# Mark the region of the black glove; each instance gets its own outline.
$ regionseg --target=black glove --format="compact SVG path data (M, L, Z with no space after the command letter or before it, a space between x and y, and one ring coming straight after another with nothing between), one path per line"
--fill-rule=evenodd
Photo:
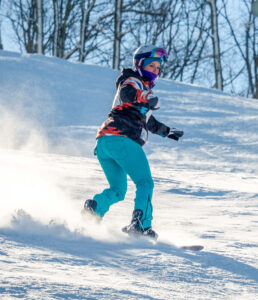
M156 110L160 108L160 102L158 97L151 95L149 95L148 99L148 103L151 110Z
M174 128L171 128L167 136L167 137L175 140L178 141L180 137L181 138L184 134L184 132L182 130Z

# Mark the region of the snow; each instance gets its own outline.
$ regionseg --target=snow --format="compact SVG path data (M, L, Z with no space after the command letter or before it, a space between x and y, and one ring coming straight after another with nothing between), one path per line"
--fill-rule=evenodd
M152 135L144 148L149 160L155 184L153 201L154 209L153 227L160 235L159 242L129 239L121 232L121 227L129 223L133 207L134 185L129 179L128 191L125 200L113 206L100 224L84 219L80 212L84 201L105 187L107 183L93 152L97 127L105 120L113 100L117 71L93 65L73 63L58 59L39 55L24 55L0 50L0 279L0 299L235 299L258 299L258 244L257 240L258 224L258 101L234 96L206 88L160 79L153 92L161 98L162 106L155 116L161 121L172 127L182 128L186 135L178 142ZM194 244L204 245L204 250L200 252L183 251L180 246Z

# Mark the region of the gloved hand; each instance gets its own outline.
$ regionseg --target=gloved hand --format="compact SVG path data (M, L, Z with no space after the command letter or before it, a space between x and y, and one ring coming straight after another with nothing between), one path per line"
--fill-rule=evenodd
M175 140L178 141L180 137L181 138L184 134L184 132L182 130L174 128L171 128L167 136L167 137Z
M160 102L159 98L151 94L148 97L148 103L151 110L156 110L160 108Z

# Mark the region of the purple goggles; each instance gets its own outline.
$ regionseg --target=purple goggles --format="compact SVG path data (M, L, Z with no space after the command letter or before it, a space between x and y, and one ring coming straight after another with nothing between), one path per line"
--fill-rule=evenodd
M160 58L164 60L162 61L166 62L168 59L168 55L165 49L161 48L156 48L152 50L152 51L139 54L138 53L135 57L135 59L148 58L150 57L155 58Z

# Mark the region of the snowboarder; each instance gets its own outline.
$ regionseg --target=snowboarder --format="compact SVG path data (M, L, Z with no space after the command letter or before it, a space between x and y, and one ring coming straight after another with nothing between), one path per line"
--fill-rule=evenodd
M158 77L164 64L167 60L168 56L165 49L151 45L140 47L135 51L133 61L134 69L122 69L121 73L116 81L117 92L115 96L111 110L107 119L98 130L95 153L104 172L110 186L94 196L93 198L85 201L84 208L89 213L102 218L113 204L124 199L127 189L127 173L136 186L136 193L134 209L132 216L131 224L123 228L123 231L133 235L142 235L157 239L157 234L151 227L153 207L151 202L154 185L148 161L142 147L145 143L148 137L148 131L158 135L176 140L183 136L183 131L169 127L155 119L151 113L160 108L160 102L158 97L153 94L152 89L154 86L154 82Z

